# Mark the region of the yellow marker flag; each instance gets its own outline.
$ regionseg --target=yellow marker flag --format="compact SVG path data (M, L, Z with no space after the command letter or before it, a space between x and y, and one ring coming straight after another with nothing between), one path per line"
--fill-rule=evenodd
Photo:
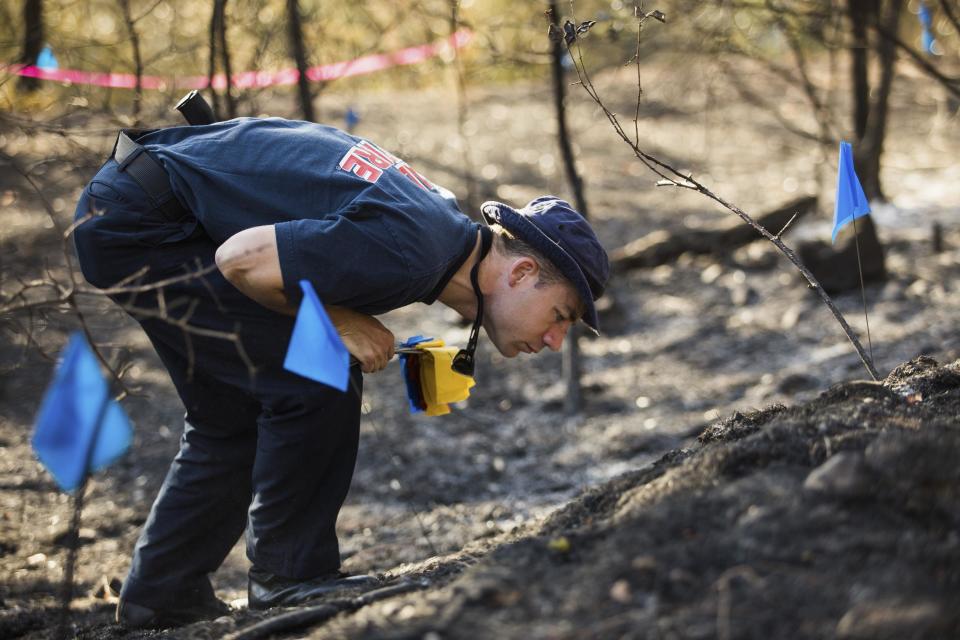
M421 381L423 385L424 397L428 404L442 404L457 402L465 400L469 397L469 389L475 385L474 378L452 371L452 360L460 350L455 347L427 347L421 361Z
M437 339L414 345L420 351L419 360L420 387L427 414L432 416L450 413L450 403L466 400L469 396L469 389L475 385L474 378L452 371L452 361L460 349L445 346L442 340Z
M424 409L424 413L429 416L436 416L445 415L451 413L451 410L448 404L427 404L426 409Z

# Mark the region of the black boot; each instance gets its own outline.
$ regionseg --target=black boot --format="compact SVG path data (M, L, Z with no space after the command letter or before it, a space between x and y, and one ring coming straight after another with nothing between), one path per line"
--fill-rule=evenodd
M215 597L211 589L195 589L179 598L176 603L160 608L153 608L135 603L121 597L116 610L116 622L130 629L147 628L162 628L185 625L196 621L213 619L230 613L230 607L224 602Z
M248 596L248 606L252 609L265 609L273 607L297 605L339 590L363 588L367 589L376 586L380 581L373 576L361 575L352 576L341 572L335 572L306 580L296 580L267 573L252 567L249 571Z

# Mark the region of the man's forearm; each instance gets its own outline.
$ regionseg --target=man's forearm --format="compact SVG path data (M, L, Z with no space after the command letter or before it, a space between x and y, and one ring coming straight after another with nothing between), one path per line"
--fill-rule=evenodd
M215 256L216 264L226 279L245 295L268 309L287 315L296 315L297 307L292 305L285 294L274 226L261 226L244 230L231 237L218 248ZM374 317L343 307L330 305L325 307L327 313L350 353L360 361L364 373L382 370L394 354L394 335Z

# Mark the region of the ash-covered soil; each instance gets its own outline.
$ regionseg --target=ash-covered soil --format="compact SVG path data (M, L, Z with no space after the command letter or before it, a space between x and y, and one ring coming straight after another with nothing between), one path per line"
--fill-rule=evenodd
M588 490L536 525L498 539L479 561L472 550L388 573L391 578L422 576L434 583L423 592L374 604L301 634L314 638L871 638L948 638L960 635L960 423L960 360L944 367L926 357L899 366L881 383L857 381L837 385L810 402L791 407L776 405L748 414L739 413L710 425L691 447L672 450L653 463ZM184 629L176 638L200 637L212 628ZM234 629L224 620L217 633Z
M948 638L957 636L957 446L960 291L960 127L941 91L905 68L896 85L883 175L891 203L874 208L890 277L865 289L874 356L881 373L897 370L882 384L865 382L866 372L832 317L773 248L760 241L719 258L684 256L671 265L616 274L602 313L603 337L583 339L585 411L566 416L559 353L505 361L483 344L474 396L448 417L409 416L396 364L365 381L365 412L358 470L339 524L345 570L382 574L386 585L407 584L418 592L390 597L291 632L291 637L313 637ZM820 197L819 211L786 233L787 243L830 236L834 156L784 131L775 118L742 102L706 62L683 59L645 66L641 135L650 151L693 172L723 197L758 215L806 192ZM91 482L84 517L73 611L76 635L84 638L223 637L283 612L253 614L241 607L229 619L158 632L127 632L110 624L114 604L105 583L122 578L139 528L178 444L183 411L167 377L136 325L98 297L82 301L93 334L113 364L131 363L124 377L135 393L122 402L137 430L132 452ZM28 445L32 421L56 354L76 319L56 312L4 320L0 351L0 638L52 638L71 505L35 460ZM682 231L727 222L730 216L693 194L660 188L615 137L594 106L574 92L569 101L576 149L598 233L611 250L654 230ZM543 192L565 194L547 83L473 90L468 132L481 196L519 204ZM462 193L462 171L451 94L440 90L345 96L331 90L319 99L324 120L337 125L348 104L361 107L359 132L388 147L436 182ZM0 119L0 144L40 183L58 225L67 224L77 192L109 150L115 120L79 111L55 121L70 134L21 127L16 119ZM0 164L4 224L0 229L0 288L65 271L60 242L39 198L7 164ZM400 339L420 332L463 345L469 330L439 308L416 306L383 319ZM242 606L247 563L239 546L213 579L220 596ZM782 97L783 115L804 122L804 96L757 71L749 81ZM632 70L600 78L619 112L632 113ZM866 337L859 291L835 299L861 337ZM290 95L264 95L256 112L289 115ZM943 249L933 251L929 225L943 225ZM158 108L157 123L177 123ZM357 608L347 593L335 604ZM23 341L27 325L36 343Z

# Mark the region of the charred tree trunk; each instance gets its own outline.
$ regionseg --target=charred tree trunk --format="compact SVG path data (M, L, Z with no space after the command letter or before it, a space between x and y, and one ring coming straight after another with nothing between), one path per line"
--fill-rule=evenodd
M302 114L305 120L314 121L315 119L311 93L307 76L307 56L303 38L301 17L298 0L287 0L288 37L291 54L295 61L298 72L298 91Z
M217 120L223 119L223 114L220 103L220 97L213 85L214 77L216 73L217 59L220 59L225 78L224 94L226 103L226 112L227 118L236 118L236 102L232 93L232 74L231 61L226 34L226 6L227 0L214 0L209 33L209 46L210 54L209 59L208 88L212 96L214 113Z
M225 77L225 94L227 106L227 117L232 118L237 116L236 107L236 101L233 95L232 88L232 68L230 52L228 45L226 22L226 6L227 0L216 0L220 7L220 18L217 33L219 41L219 50L221 57L222 66Z
M42 0L25 0L23 6L24 36L22 52L20 58L21 63L27 65L36 65L40 53L43 47L44 43L43 4ZM39 86L40 82L37 78L33 78L21 76L18 81L18 87L23 90L29 92L35 91Z
M880 162L886 130L889 99L896 66L896 49L894 43L884 38L876 38L872 47L867 35L867 28L874 24L891 33L896 33L903 4L902 0L888 0L884 3L873 0L849 0L848 8L854 42L852 51L854 98L854 126L856 137L854 144L854 162L856 171L868 200L883 200L884 196L880 176ZM884 254L872 218L867 216L852 225L857 235L840 253L850 255L850 244L858 243L863 275L865 281L883 280L886 276ZM880 72L879 84L872 98L869 78L869 55L873 50Z
M855 136L854 155L856 169L867 198L871 200L884 199L880 176L880 163L886 131L889 99L896 67L896 44L890 38L875 37L873 45L868 37L868 29L872 26L882 33L896 34L903 5L902 0L888 0L884 3L873 0L848 0L848 15L851 25L852 44L851 53L851 63L854 105L853 120ZM871 90L869 78L869 61L871 52L875 54L880 76L878 85Z
M453 53L454 57L453 64L457 95L457 117L458 133L462 147L462 156L464 165L465 185L466 190L464 207L471 218L477 217L479 210L475 174L472 160L471 145L465 132L468 115L468 103L466 87L466 79L459 47L454 47ZM458 30L460 25L459 16L460 0L449 0L450 6L450 32L451 38Z
M889 98L896 65L896 43L887 38L876 37L871 40L868 33L872 29L895 34L903 6L902 0L847 0L847 17L850 23L851 45L851 80L853 96L854 165L868 201L884 200L880 176L880 162L886 130ZM855 267L859 264L864 282L883 281L886 277L884 252L871 216L864 216L847 227L856 232L839 247L805 245L800 247L800 257L827 292L837 293L860 287L860 279ZM875 59L879 69L879 81L876 87L871 87L869 74L871 56Z
M141 109L143 94L142 85L143 67L140 46L139 34L136 28L136 23L130 10L130 4L129 0L119 0L128 36L130 40L134 62L135 86L132 113L135 122L135 126L139 125L139 117Z
M566 177L573 194L577 209L585 218L589 218L582 179L577 170L567 125L565 105L566 93L565 89L564 72L562 62L565 51L561 40L552 40L551 55L551 73L553 89L553 93L558 129L558 139ZM556 0L550 0L548 10L552 24L558 27L556 5Z
M885 200L880 177L882 155L888 117L889 101L896 65L896 45L894 41L884 38L876 38L876 56L880 69L880 79L874 98L871 103L863 134L858 137L854 159L855 167L868 200ZM883 246L879 240L872 217L868 216L856 222L855 228L860 252L860 262L865 280L883 280L886 276ZM896 35L903 6L903 0L888 0L882 10L874 2L875 19L881 30Z
M864 133L858 140L859 151L855 156L855 163L860 157L860 163L857 167L866 194L869 199L884 199L880 178L880 163L887 125L889 101L896 65L896 44L887 38L876 38L876 56L880 69L880 79L874 98L871 103ZM887 0L883 14L877 16L880 28L886 32L897 33L903 0Z
M565 50L560 39L551 38L551 75L558 130L558 140L568 183L573 193L577 210L588 219L588 210L584 192L582 179L577 171L566 120L564 72L562 62ZM566 409L570 413L579 413L582 408L582 391L580 383L581 371L581 360L578 341L580 333L579 325L572 325L563 353L563 371L567 389L565 400ZM549 0L546 14L555 34L559 30L557 4L555 0Z
M854 129L857 140L861 139L865 134L870 108L869 85L869 57L868 22L872 16L872 8L876 3L872 0L848 0L848 14L851 26L852 45L850 50L853 94L853 117Z
M221 0L214 0L209 29L209 60L207 82L207 88L210 94L212 102L212 107L215 117L218 121L222 119L222 112L220 102L220 98L214 86L214 79L216 72L217 48L219 39L217 35L220 21L220 9L222 5Z

